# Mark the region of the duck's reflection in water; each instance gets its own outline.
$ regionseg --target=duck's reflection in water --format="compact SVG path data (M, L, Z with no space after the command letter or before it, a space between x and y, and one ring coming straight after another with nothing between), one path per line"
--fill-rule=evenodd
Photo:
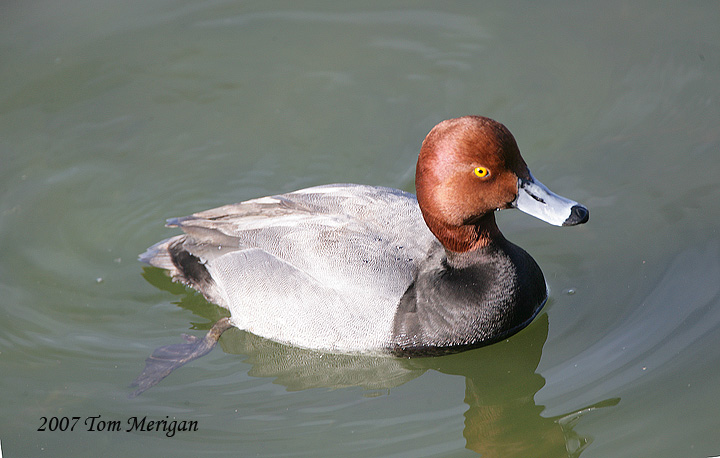
M530 456L578 457L590 442L590 438L577 435L572 429L581 414L596 407L592 406L563 416L550 418L541 416L544 407L535 404L534 395L546 382L536 371L548 331L547 314L541 314L531 326L509 339L488 347L444 357L407 359L358 355L337 355L289 347L240 331L226 333L219 343L226 352L248 355L246 361L253 366L248 374L260 377L271 377L291 391L315 388L337 388L358 386L368 390L388 390L415 378L432 369L447 374L463 376L466 382L465 401L470 408L465 412L464 435L468 448L488 458L526 458ZM604 406L617 404L618 399L603 402Z

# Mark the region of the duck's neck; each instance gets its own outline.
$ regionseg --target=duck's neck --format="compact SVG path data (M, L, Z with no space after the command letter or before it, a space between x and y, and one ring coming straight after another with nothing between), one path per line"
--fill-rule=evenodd
M493 241L504 240L502 235L497 226L495 219L494 212L490 212L460 226L452 226L438 220L426 217L426 222L428 226L449 253L466 253L478 250L491 244Z

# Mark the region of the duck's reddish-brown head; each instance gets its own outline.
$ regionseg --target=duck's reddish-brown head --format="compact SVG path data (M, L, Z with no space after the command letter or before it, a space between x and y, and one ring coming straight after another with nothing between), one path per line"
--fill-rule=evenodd
M444 121L433 128L423 142L416 169L416 189L418 201L427 225L448 250L462 252L476 249L491 242L493 238L502 237L495 223L494 210L515 207L553 224L560 225L571 225L583 223L588 219L588 210L577 203L553 194L532 176L520 153L514 137L505 126L489 118L478 116L467 116Z

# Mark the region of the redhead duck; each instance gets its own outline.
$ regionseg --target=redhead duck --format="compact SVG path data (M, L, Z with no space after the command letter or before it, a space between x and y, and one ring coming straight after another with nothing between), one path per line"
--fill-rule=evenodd
M208 300L229 310L231 316L220 320L203 339L187 337L188 342L160 348L149 358L144 372L136 381L137 395L157 382L175 368L210 351L222 332L233 326L288 345L339 353L368 352L407 356L427 356L467 350L505 339L529 324L547 301L547 288L541 269L529 254L503 237L494 220L496 210L516 208L559 227L585 223L590 215L586 207L551 192L531 174L510 131L503 125L486 117L470 116L442 121L429 132L422 145L416 168L416 196L396 189L350 184L325 185L229 205L168 221L168 226L181 228L184 233L152 245L139 260L169 271L172 278L201 292Z

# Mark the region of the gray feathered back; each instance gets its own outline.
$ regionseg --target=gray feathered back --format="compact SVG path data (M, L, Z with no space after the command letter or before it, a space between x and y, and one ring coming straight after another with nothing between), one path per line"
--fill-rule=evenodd
M221 207L168 222L181 227L188 236L179 236L151 247L142 260L168 269L168 256L159 254L172 243L181 243L184 250L198 258L215 282L201 291L211 300L230 309L236 326L268 338L298 346L344 352L383 348L389 343L397 304L411 282L418 263L425 258L431 245L439 243L425 225L414 195L393 189L358 185L343 184L321 186ZM187 281L173 266L171 271L176 278Z

